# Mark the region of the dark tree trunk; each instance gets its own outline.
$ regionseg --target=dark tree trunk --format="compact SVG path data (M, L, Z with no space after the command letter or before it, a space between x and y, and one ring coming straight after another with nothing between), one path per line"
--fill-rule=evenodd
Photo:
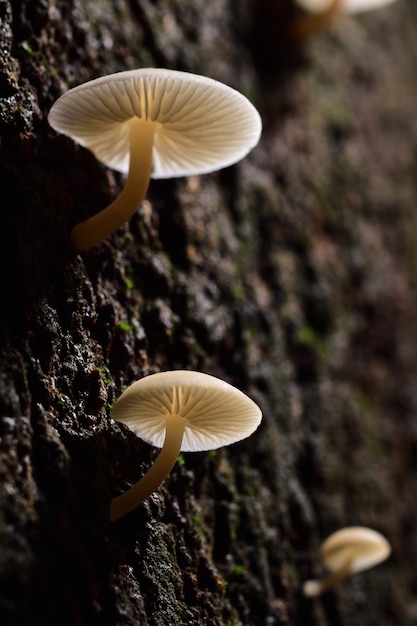
M417 80L417 8L415 0L401 0L385 9L355 17L339 17L298 50L287 36L293 9L289 0L221 0L177 2L166 0L0 0L1 345L0 382L0 622L2 626L157 626L198 625L401 626L416 624L417 494L416 296L417 266ZM101 75L142 66L162 66L208 75L245 93L261 112L265 128L259 146L239 164L212 175L151 183L148 196L133 219L100 246L78 256L72 251L67 234L74 224L104 207L124 182L85 150L49 128L46 116L54 100L68 88ZM109 417L109 408L125 386L151 372L181 368L205 371L231 382L257 401L265 415L260 429L249 439L214 453L184 454L162 487L131 515L111 525L108 519L109 502L146 471L157 452ZM314 601L301 596L302 580L322 572L316 558L320 542L336 528L360 524L380 530L392 543L392 557L377 568L356 576Z

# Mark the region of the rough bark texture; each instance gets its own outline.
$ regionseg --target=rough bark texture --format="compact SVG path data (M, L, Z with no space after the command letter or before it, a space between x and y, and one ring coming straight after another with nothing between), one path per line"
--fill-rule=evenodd
M293 9L287 0L187 0L0 0L1 359L0 370L0 623L4 626L135 626L220 625L384 626L416 624L417 494L416 296L417 266L417 162L416 73L417 8L415 0L402 0L386 9L353 18L341 17L299 50L286 37ZM162 66L209 75L241 90L257 105L265 124L261 144L240 164L210 176L151 183L148 197L130 223L104 243L86 254L74 255L68 242L69 227L103 207L119 190L122 178L98 163L90 153L49 129L45 116L55 99L69 87L102 74L140 66ZM112 525L108 520L109 501L144 473L157 452L108 418L109 407L126 385L151 372L178 368L197 369L222 377L249 394L263 408L263 424L252 438L214 453L184 454L163 486L132 514ZM322 572L316 558L320 541L337 528L359 523L379 529L392 543L393 556L380 567L355 577L315 601L302 598L301 581Z

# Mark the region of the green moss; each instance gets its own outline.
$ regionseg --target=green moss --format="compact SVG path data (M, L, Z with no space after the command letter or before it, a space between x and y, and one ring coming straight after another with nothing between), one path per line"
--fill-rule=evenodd
M315 344L317 339L316 334L313 328L308 325L304 325L299 329L297 334L299 342L303 345L309 347L313 347Z
M245 290L241 282L238 283L235 283L232 288L232 294L235 299L240 301L244 299L245 297Z
M131 291L134 287L134 283L130 278L126 277L125 276L124 281L126 291Z
M33 56L34 55L34 51L28 42L26 40L21 43L21 47L29 56Z
M233 569L233 574L236 576L242 576L245 574L245 570L244 566L240 564L236 564Z
M116 326L118 329L118 330L126 332L132 332L133 330L133 326L129 323L123 320L122 320L118 322Z
M191 523L190 528L191 532L196 534L205 539L210 538L211 532L200 515L193 515L191 518Z
M300 327L298 331L297 336L299 342L303 347L311 349L316 355L320 361L325 361L329 356L331 349L330 343L325 339L320 338L316 333L313 327L307 324Z
M108 376L108 371L106 367L104 366L100 366L96 367L96 369L99 374L100 377L103 381L106 386L110 385L112 381L111 380Z

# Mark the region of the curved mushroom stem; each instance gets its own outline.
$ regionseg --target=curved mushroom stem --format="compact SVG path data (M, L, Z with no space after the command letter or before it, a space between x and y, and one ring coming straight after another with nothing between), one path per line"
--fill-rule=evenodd
M162 483L173 467L178 457L181 447L185 427L186 423L186 419L177 415L169 415L166 420L166 426L165 441L160 453L154 463L144 476L128 490L121 495L113 499L110 506L110 521L115 521L127 514L137 507Z
M294 23L292 30L292 35L297 41L302 42L312 35L326 26L331 20L336 12L338 11L341 4L341 0L331 0L329 6L324 10L319 13L310 15L304 15L297 18Z
M304 583L303 588L303 594L308 597L314 597L328 590L346 579L350 575L354 558L352 553L350 551L347 556L346 561L340 569L319 580L309 580Z
M145 196L149 183L152 165L152 150L157 123L134 118L128 122L130 135L130 157L129 170L123 189L116 199L101 211L73 228L70 235L72 243L77 251L87 250L97 244L117 230L121 225L130 219Z

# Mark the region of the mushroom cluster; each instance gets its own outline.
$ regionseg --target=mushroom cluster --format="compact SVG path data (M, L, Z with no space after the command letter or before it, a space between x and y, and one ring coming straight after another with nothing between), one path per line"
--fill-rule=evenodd
M215 80L194 74L164 69L147 68L118 73L93 80L70 90L58 99L49 111L48 120L52 127L90 150L104 164L126 175L124 187L117 198L101 211L74 227L70 235L75 250L82 251L96 245L130 219L145 196L151 178L168 178L208 173L233 164L244 157L258 143L262 128L260 116L254 106L239 92ZM237 442L251 435L261 423L262 414L258 405L240 390L220 379L202 372L178 370L149 375L134 383L123 392L111 411L111 417L124 424L146 442L160 449L155 462L139 480L110 503L110 520L114 522L134 510L159 487L174 466L180 452L211 450ZM331 572L320 580L307 580L302 587L305 596L314 597L329 589L350 575L378 564L389 556L391 549L386 539L371 528L355 526L337 531L324 542L320 551L321 563ZM314 17L299 20L294 31L301 38L320 27L337 11L356 12L376 8L395 0L295 0L299 6Z
M232 165L244 157L259 141L262 125L259 113L244 95L224 84L206 77L185 72L156 68L147 68L121 72L95 79L69 90L54 103L48 115L49 124L57 131L66 135L93 152L96 157L106 165L128 176L119 196L101 211L74 227L71 233L71 239L76 251L86 250L99 243L132 217L147 192L150 178L156 179L186 176L208 173Z
M111 417L125 424L137 435L147 442L161 449L156 461L142 478L123 494L112 500L110 510L110 520L114 521L127 514L141 504L163 481L174 466L180 451L201 451L212 450L241 440L252 434L259 426L262 416L261 411L257 404L242 392L230 384L216 377L200 372L184 370L175 370L149 375L135 382L123 392L111 411Z
M335 532L326 539L320 548L320 560L324 567L331 573L320 580L308 580L303 584L303 594L308 597L314 597L330 589L351 575L368 569L387 559L391 552L390 543L378 532L368 527L355 526L344 528Z
M87 250L114 232L133 215L146 194L150 178L160 179L209 173L231 165L243 158L259 141L262 125L259 113L245 96L225 84L203 76L168 69L144 68L105 76L80 85L68 91L54 103L48 115L49 124L57 131L68 136L90 151L107 166L127 175L124 186L118 197L98 213L75 226L69 235L76 251ZM173 467L180 451L208 450L229 444L249 436L261 422L261 412L258 406L242 392L222 380L199 372L174 371L151 375L136 382L123 393L111 411L112 418L124 423L147 442L161 448L161 452L150 469L135 485L112 501L110 515L113 522L134 509L158 487Z

